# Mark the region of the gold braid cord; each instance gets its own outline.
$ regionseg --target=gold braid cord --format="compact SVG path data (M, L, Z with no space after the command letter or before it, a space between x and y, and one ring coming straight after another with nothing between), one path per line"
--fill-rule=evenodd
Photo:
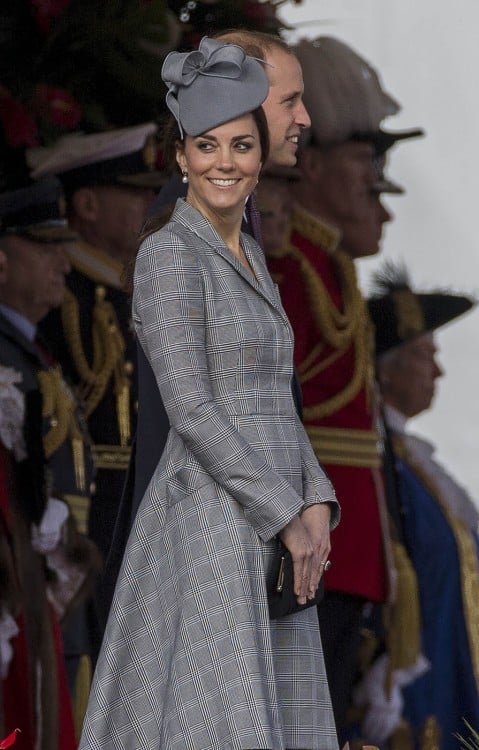
M460 565L461 584L465 623L468 636L471 659L477 687L479 692L479 609L477 605L479 589L479 566L475 544L471 534L465 524L451 513L438 488L432 479L414 459L404 443L399 437L394 436L394 448L397 453L411 468L424 486L434 498L438 504L455 537Z
M420 731L419 746L419 750L441 750L441 738L442 732L436 717L432 716L428 716L424 721ZM401 719L398 726L388 740L388 746L389 750L413 750L416 743L414 742L410 724L403 719Z
M85 492L85 463L83 435L76 419L76 405L73 396L62 377L61 371L57 366L48 370L39 370L38 376L43 402L43 417L49 420L50 428L43 439L46 458L49 459L61 446L66 440L70 440L77 489Z
M414 750L414 745L415 747L410 724L402 718L388 739L388 750ZM420 750L423 750L422 745Z
M421 647L421 630L420 607L418 585L415 571L406 550L403 545L396 541L391 540L391 546L394 568L396 576L394 600L384 613L387 647L389 658L388 671L386 681L386 688L389 698L392 685L393 671L410 667L414 665L420 653Z
M428 716L422 724L420 736L420 745L419 743L420 750L440 750L441 746L442 731L437 719L435 716Z
M93 348L93 360L91 367L87 360L81 338L79 305L74 295L70 290L66 291L62 308L62 323L73 362L80 378L79 393L85 404L86 417L90 417L105 394L109 381L113 376L117 406L117 416L121 446L126 445L130 438L130 417L129 406L130 382L125 370L125 342L119 326L118 319L113 305L105 299L106 292L104 286L98 286L96 292L96 300L93 313L92 338Z
M299 210L293 216L286 236L288 240L274 256L279 258L289 256L299 264L309 299L309 311L316 324L319 338L335 351L324 360L314 364L315 354L319 355L322 348L318 343L303 363L299 363L298 370L301 382L305 383L328 367L353 345L355 352L354 370L351 379L345 388L321 403L303 408L305 421L317 420L333 414L350 402L365 385L370 392L373 381L373 343L372 328L358 283L353 260L338 248L330 255L339 280L344 311L339 310L333 301L319 273L302 252L289 241L293 231L297 230L301 235L327 252L337 243L338 236L336 232L306 212Z

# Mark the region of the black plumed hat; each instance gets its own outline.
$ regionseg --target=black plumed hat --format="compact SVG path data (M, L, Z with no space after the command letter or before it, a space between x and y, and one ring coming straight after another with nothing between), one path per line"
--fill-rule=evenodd
M476 300L468 296L454 294L445 291L415 292L412 288L407 270L403 265L398 266L388 262L374 277L374 290L368 300L369 313L375 329L376 357L422 334L436 330L468 311L476 304Z

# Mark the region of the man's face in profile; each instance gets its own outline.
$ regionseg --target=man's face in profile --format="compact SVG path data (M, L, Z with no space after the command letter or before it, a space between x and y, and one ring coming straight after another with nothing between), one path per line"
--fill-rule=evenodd
M435 392L437 378L442 376L443 372L437 361L437 349L432 332L417 337L403 344L380 360L378 369L379 381L385 401L409 418L416 416L431 407Z
M267 118L270 140L269 164L279 166L292 166L296 165L299 139L302 129L310 126L311 122L302 99L304 90L303 78L300 64L295 56L279 48L273 48L266 54L266 69L270 85L268 96L262 105Z
M363 142L350 141L326 148L308 147L313 149L316 168L312 170L311 189L317 204L317 212L319 216L339 229L342 235L341 246L353 259L376 254L379 251L383 225L392 218L381 202L380 196L375 188L377 180L377 172L374 162L374 148L372 144Z

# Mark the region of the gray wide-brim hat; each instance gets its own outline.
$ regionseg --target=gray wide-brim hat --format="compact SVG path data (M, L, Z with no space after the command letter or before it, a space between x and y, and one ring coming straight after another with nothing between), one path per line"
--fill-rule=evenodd
M261 105L268 95L269 83L262 62L247 55L242 48L237 45L224 43L204 36L197 50L188 53L172 52L166 57L162 67L161 77L168 87L166 103L178 123L181 136L184 132L191 136L196 136L254 110Z
M423 130L418 128L394 132L383 131L382 124L384 120L399 113L402 105L384 88L379 74L373 66L346 43L334 37L322 36L312 40L303 38L293 49L302 67L305 90L303 100L312 122L308 137L321 147L345 142L351 139L371 142L378 154L384 154L395 142L424 135Z

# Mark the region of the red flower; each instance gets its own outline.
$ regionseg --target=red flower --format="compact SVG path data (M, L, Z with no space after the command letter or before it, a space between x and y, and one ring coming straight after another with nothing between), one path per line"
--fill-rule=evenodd
M80 121L82 113L80 106L70 93L64 89L50 86L44 84L40 84L36 86L35 97L35 107L38 111L45 119L58 126L65 129L72 129L76 127Z
M22 731L18 729L16 729L2 741L0 743L0 750L3 750L9 747L15 743L17 731L18 732Z
M39 138L37 128L33 118L25 106L11 95L7 88L0 86L0 123L2 124L7 145L13 147L30 147L39 145Z
M62 15L72 0L30 0L33 15L39 28L43 33L48 34L55 19Z

